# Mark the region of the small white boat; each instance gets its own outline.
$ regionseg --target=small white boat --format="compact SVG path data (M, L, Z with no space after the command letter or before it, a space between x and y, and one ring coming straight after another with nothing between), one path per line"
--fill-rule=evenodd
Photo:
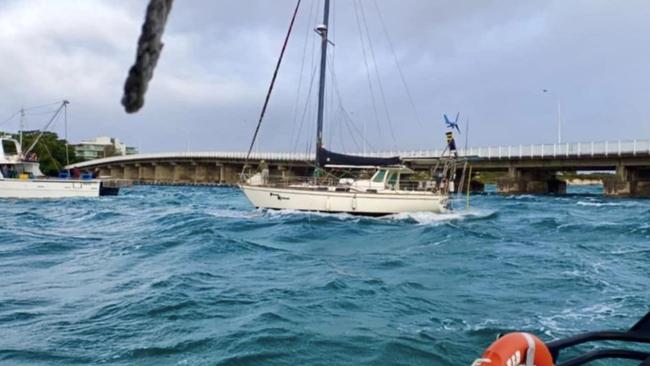
M53 198L76 197L96 197L104 195L116 195L119 189L115 187L105 187L103 180L93 179L61 179L44 177L39 167L39 163L25 158L20 143L13 138L0 136L0 198Z

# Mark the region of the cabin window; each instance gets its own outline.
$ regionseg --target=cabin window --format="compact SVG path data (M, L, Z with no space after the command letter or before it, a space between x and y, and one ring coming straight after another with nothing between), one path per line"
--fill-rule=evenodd
M3 151L5 155L17 155L18 153L16 145L14 141L8 140L2 140L2 145Z
M375 175L373 179L373 182L379 183L383 182L386 172L385 170L379 170Z
M393 172L389 174L387 182L388 186L393 186L397 183L398 173L394 172Z

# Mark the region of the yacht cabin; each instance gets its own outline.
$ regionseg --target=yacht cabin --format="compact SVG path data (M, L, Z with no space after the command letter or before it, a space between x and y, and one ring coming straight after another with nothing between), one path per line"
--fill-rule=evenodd
M31 154L31 159L27 159L24 155L20 144L17 140L7 136L0 136L0 179L30 179L43 176L42 172L40 170L38 162L35 156Z

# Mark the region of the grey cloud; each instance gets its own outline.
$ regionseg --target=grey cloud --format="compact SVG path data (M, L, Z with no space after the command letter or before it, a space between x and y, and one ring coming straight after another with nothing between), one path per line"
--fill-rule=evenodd
M367 137L375 148L434 148L442 146L441 114L458 112L472 119L471 143L477 145L552 142L555 138L555 100L540 89L552 89L562 102L566 139L578 141L626 138L650 138L649 111L650 82L648 41L650 5L643 1L478 1L377 0L424 126L418 125L396 69L372 0L362 0L397 140L392 141L380 99L377 105L381 119L378 125L374 118L352 1L335 0L332 35L335 71L344 105L359 131L366 121ZM164 40L166 44L143 110L134 116L124 115L119 104L122 84L132 60L146 1L26 1L6 1L0 4L0 51L1 83L0 116L8 115L21 105L38 104L65 97L72 99L73 139L109 133L150 151L191 149L198 150L244 150L248 145L295 1L284 0L210 1L188 0L176 1ZM312 52L308 52L297 109L295 103L305 38L317 42L312 30L322 2L306 0L303 5L261 135L261 150L304 150L313 139L313 108L308 108L299 139L295 138L301 118L294 124L294 110L300 118L305 104L306 84L312 72ZM326 135L328 146L358 151L330 88Z

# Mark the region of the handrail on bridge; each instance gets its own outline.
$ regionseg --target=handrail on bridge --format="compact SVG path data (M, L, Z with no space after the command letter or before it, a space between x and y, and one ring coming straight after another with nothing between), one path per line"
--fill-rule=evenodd
M502 145L483 147L474 147L458 150L458 155L492 159L512 159L535 158L570 157L613 156L631 155L635 156L639 154L650 155L650 139L641 140L640 139L628 140L600 141L569 143ZM376 153L370 155L382 157L398 155L403 158L414 158L427 157L436 158L441 156L444 150L422 150L418 151L396 151Z
M597 156L650 155L650 139L636 140L597 141L572 143L503 145L499 146L475 147L458 150L459 155L491 159L519 159L565 157L590 157ZM172 159L237 159L242 160L246 158L246 152L178 152L176 153L154 153L119 156L97 159L71 165L65 168L84 167L115 163L123 163L131 161ZM314 161L314 154L308 153L284 152L253 152L249 159L256 160L297 162ZM353 155L364 155L378 157L400 156L402 158L439 158L445 150L439 149L434 150L422 150L400 151L378 152L362 154L358 153Z

